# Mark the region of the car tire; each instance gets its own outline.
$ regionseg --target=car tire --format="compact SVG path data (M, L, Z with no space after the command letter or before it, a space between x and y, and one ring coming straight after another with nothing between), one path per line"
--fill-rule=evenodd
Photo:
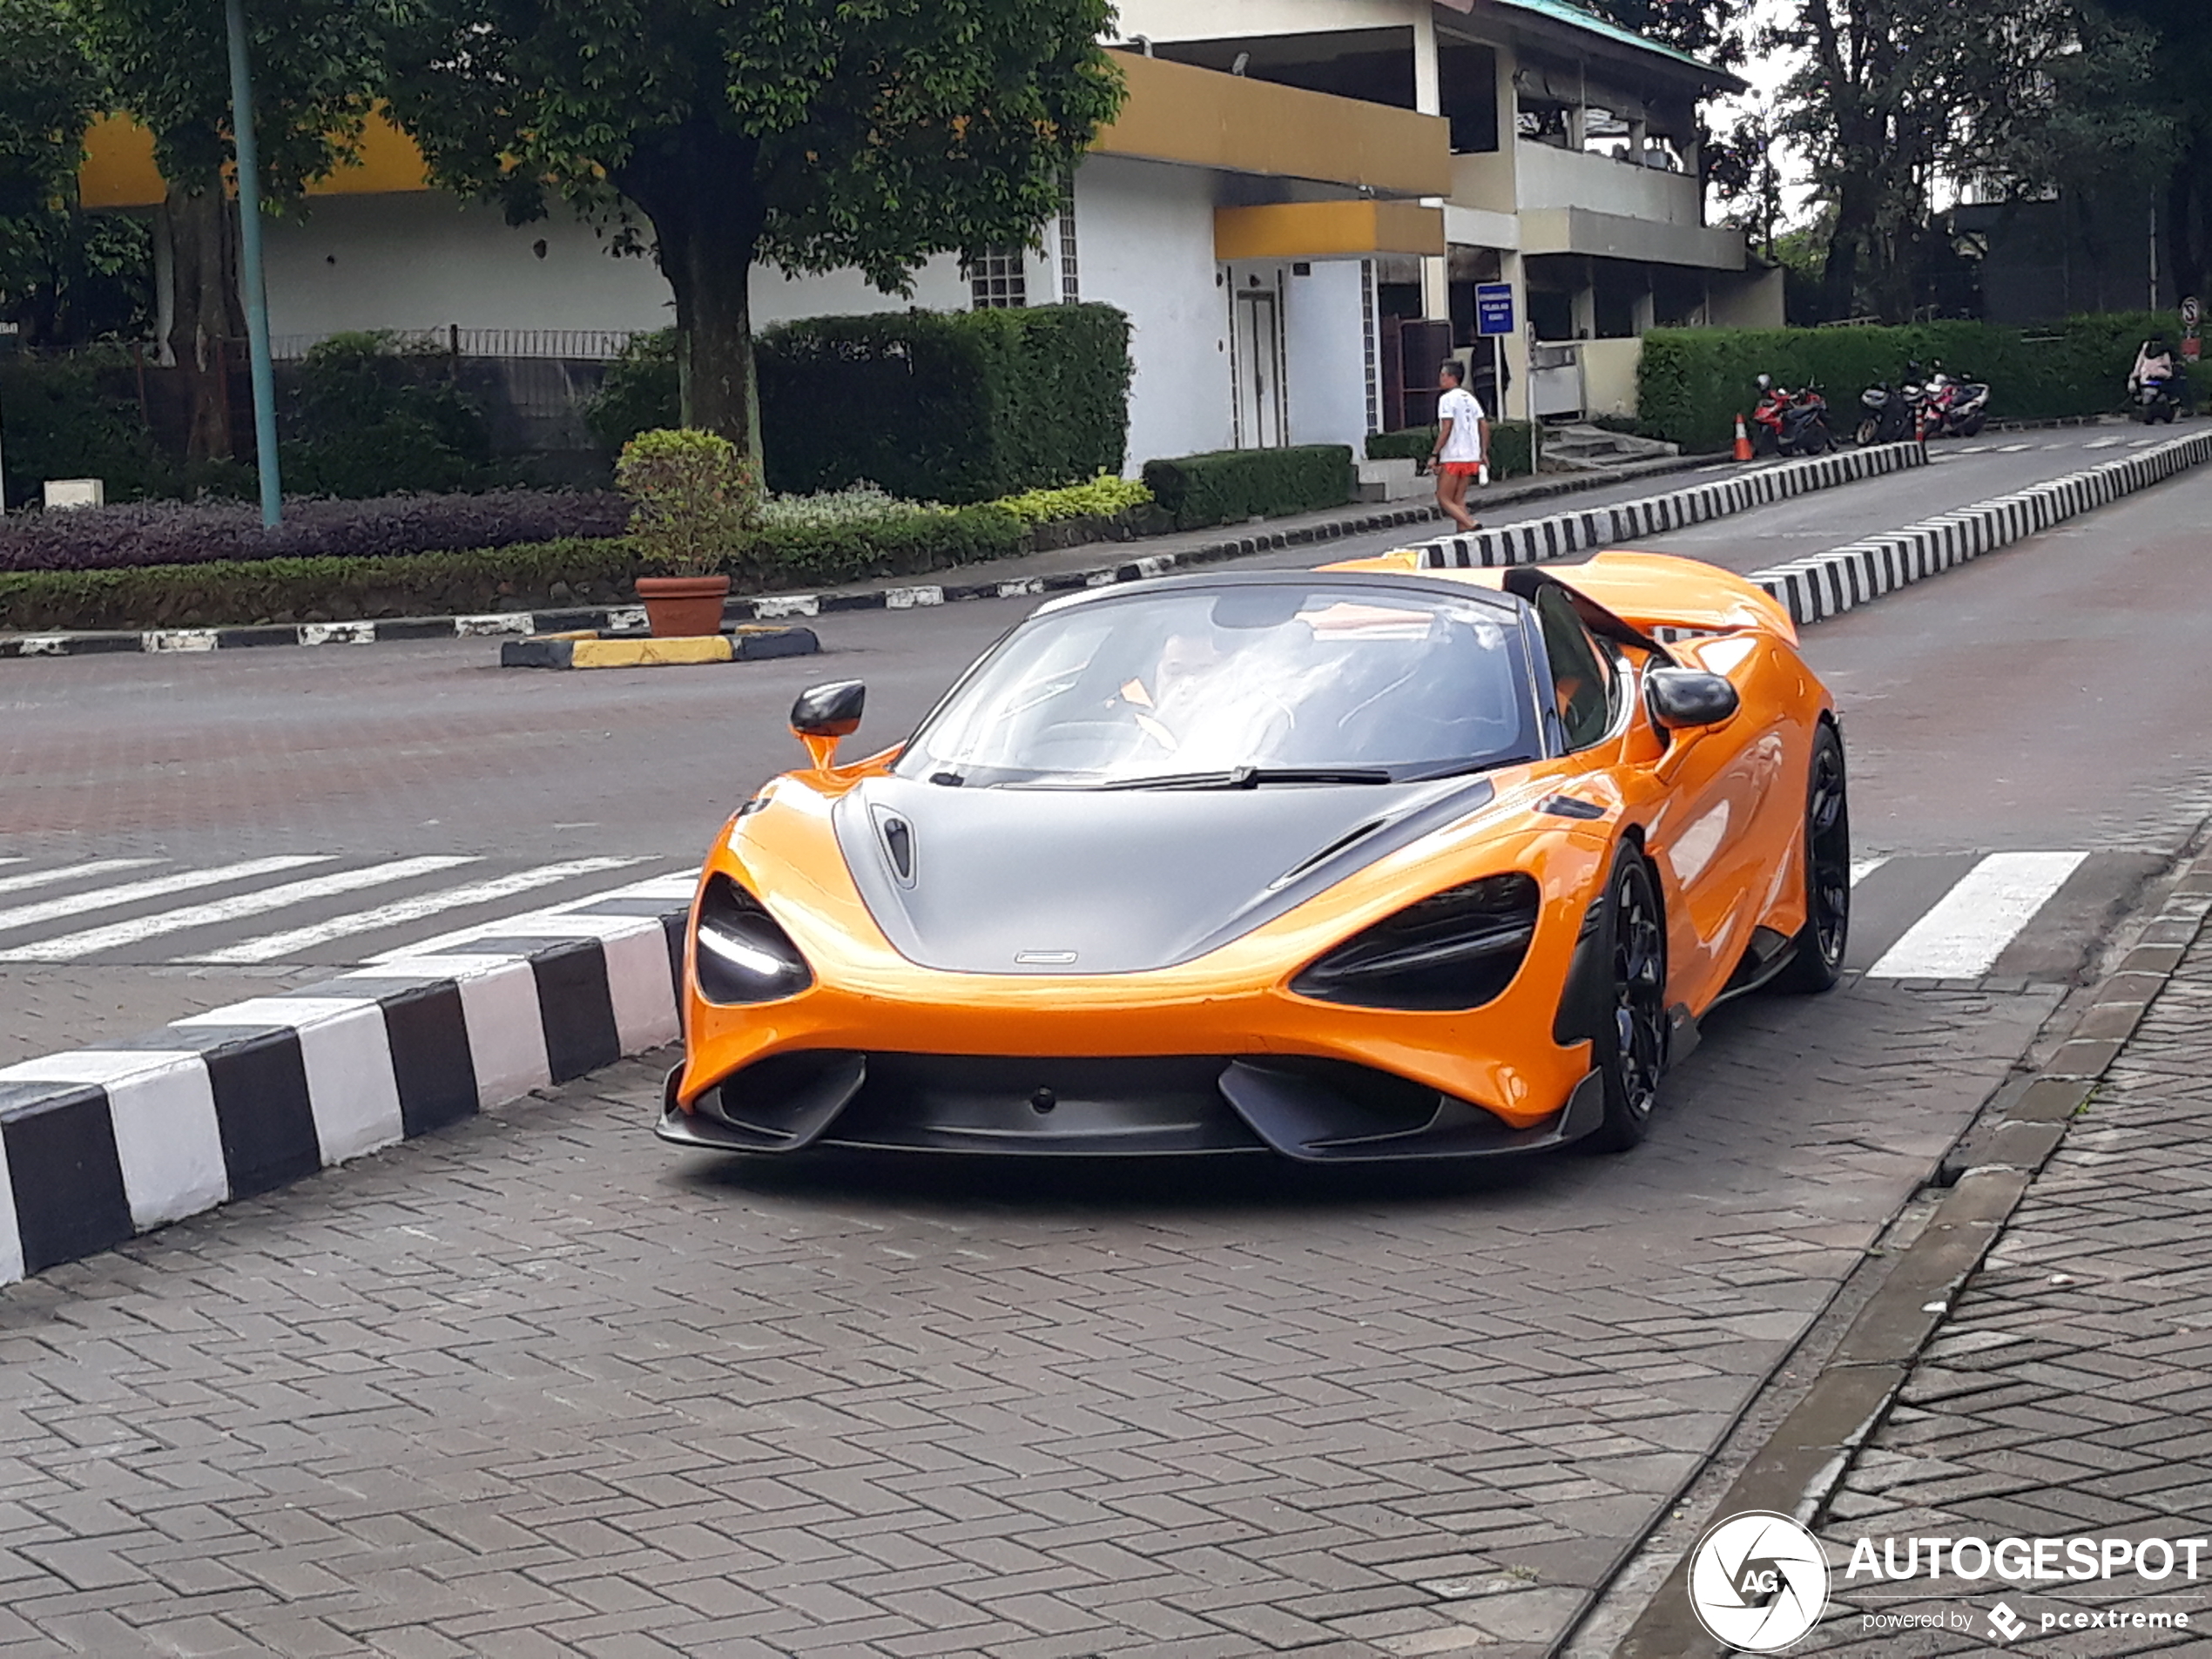
M1592 1041L1592 1060L1602 1076L1603 1112L1601 1126L1581 1143L1590 1152L1624 1152L1644 1140L1665 1071L1670 1028L1666 998L1666 937L1655 872L1635 846L1625 844L1617 853L1607 883L1603 927L1608 945L1609 1001Z
M1778 989L1813 995L1831 989L1839 981L1848 942L1851 896L1851 855L1847 782L1844 748L1837 728L1824 720L1817 726L1809 771L1804 833L1804 860L1807 910L1806 921L1792 941L1793 960L1774 981Z

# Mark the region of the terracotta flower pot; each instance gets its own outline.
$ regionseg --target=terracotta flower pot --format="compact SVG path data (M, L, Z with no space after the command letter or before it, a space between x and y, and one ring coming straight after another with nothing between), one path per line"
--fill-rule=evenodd
M727 574L700 577L640 577L636 581L637 594L646 608L651 633L656 637L681 637L715 635L721 631L725 603L731 583Z

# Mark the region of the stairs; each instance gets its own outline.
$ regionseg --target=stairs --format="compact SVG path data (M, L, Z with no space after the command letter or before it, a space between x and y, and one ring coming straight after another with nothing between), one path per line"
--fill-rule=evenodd
M1633 462L1676 455L1680 451L1677 444L1607 430L1583 423L1546 428L1541 444L1541 463L1544 469L1582 472L1597 471Z

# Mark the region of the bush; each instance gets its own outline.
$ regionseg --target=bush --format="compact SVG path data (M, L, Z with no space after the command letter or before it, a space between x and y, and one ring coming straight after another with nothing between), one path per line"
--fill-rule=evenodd
M24 631L212 626L478 613L581 604L628 604L636 576L654 572L630 537L611 536L475 550L361 556L286 557L0 573L0 630ZM1001 507L929 509L904 506L897 513L861 523L828 521L754 530L747 539L738 588L752 591L918 573L1015 554L1026 546L1026 526Z
M1495 479L1533 475L1536 470L1535 455L1541 439L1541 427L1524 421L1493 422L1491 442L1492 476ZM1372 460L1399 458L1425 459L1434 448L1436 428L1432 425L1372 435L1366 441L1366 458Z
M2026 329L1969 321L1941 321L1912 326L1770 330L1655 329L1645 336L1639 380L1639 407L1644 430L1693 450L1717 450L1729 445L1737 414L1748 412L1757 396L1756 376L1764 371L1784 386L1817 385L1831 403L1831 423L1840 433L1856 424L1860 392L1878 381L1898 382L1908 361L1942 362L1952 374L1990 383L1992 418L2031 420L2091 415L2119 410L2124 403L2126 375L2141 341L2155 333L2178 338L2177 320L2164 314L2104 314L2076 317L2061 325Z
M720 571L745 551L747 535L760 521L760 489L752 465L728 440L707 431L678 428L646 430L624 445L617 466L617 485L632 504L629 531L644 560L656 572L673 576L705 576Z
M675 352L675 330L670 328L633 335L607 369L600 386L583 406L585 425L610 455L617 454L629 440L645 429L676 427L681 422L679 379Z
M770 329L758 341L762 431L769 485L779 492L805 494L872 479L896 495L968 504L1121 469L1125 455L1130 364L1128 319L1112 307L1085 305L942 314L921 312L803 320Z
M1055 489L1037 489L1004 497L996 503L1031 525L1084 517L1108 518L1152 503L1152 492L1143 483L1103 472L1088 482Z
M767 330L756 343L766 483L778 493L807 496L873 480L895 495L967 504L1119 470L1125 459L1130 364L1127 317L1109 306L1081 305L957 313L915 312L799 320ZM645 428L674 425L679 417L674 330L633 338L586 408L587 425L611 449Z
M429 350L396 350L391 334L371 332L336 334L314 345L292 374L280 425L280 459L287 490L301 495L361 499L407 492L442 493L489 483L493 475L490 431L482 410L451 382L449 357Z
M0 571L84 571L287 557L341 556L378 558L622 535L628 518L628 505L617 495L510 489L469 495L397 496L370 502L288 502L281 526L264 530L257 509L236 502L144 502L10 516L0 525Z
M1254 517L1280 516L1347 504L1352 497L1354 477L1350 448L1341 445L1310 445L1264 449L1223 451L1146 462L1143 480L1177 529L1238 523Z
M65 357L13 357L0 364L0 429L3 429L6 498L10 505L37 501L48 478L93 476L104 479L109 497L119 502L176 493L173 467L160 453L145 428L134 397L118 389L112 382L129 374L130 361L125 354L97 348Z

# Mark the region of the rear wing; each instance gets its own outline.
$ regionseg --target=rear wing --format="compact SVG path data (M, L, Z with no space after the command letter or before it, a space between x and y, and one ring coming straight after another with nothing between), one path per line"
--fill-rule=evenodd
M1796 625L1784 605L1747 578L1696 559L1626 550L1604 550L1580 562L1547 562L1530 567L1422 570L1419 552L1410 550L1324 567L1330 570L1390 571L1511 591L1517 571L1535 571L1571 589L1631 627L1656 636L1756 631L1778 636L1796 646L1798 637Z

